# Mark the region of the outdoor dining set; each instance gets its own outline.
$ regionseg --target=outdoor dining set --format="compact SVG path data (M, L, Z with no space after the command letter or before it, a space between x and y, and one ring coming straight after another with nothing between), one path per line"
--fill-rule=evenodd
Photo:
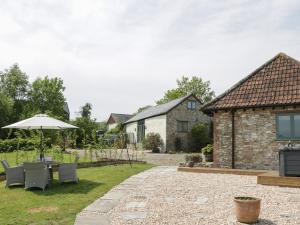
M25 162L21 165L13 167L10 167L9 163L5 160L1 161L1 163L4 168L6 176L6 187L17 184L20 185L25 185L25 189L36 187L45 190L45 188L51 184L53 180L53 167L58 167L58 173L59 183L61 184L65 182L74 182L78 183L79 179L76 172L77 166L77 162L78 158L76 158L74 163L59 163L52 160L52 157L45 157L43 161L29 162Z
M18 184L25 185L25 189L36 187L40 188L44 190L51 183L53 179L53 167L58 167L59 184L68 181L78 182L79 180L76 173L78 157L77 156L74 163L60 163L53 161L52 157L44 156L43 137L43 130L55 130L74 129L79 128L75 126L56 119L52 118L45 114L38 114L32 117L4 127L2 128L7 129L17 129L32 130L36 130L40 131L41 142L40 143L40 155L36 162L25 162L21 165L14 167L10 167L9 163L5 160L1 161L5 171L6 177L6 187L14 184Z

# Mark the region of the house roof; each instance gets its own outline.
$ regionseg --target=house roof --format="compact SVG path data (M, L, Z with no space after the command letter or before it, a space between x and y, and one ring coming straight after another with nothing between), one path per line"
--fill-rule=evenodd
M107 123L109 124L112 123L123 123L131 118L134 115L124 114L111 113L111 114L109 118Z
M202 107L202 110L207 113L215 110L224 109L232 109L254 107L268 107L283 105L291 105L300 104L300 62L283 53L280 53L275 56L239 82L222 94Z
M185 100L190 97L193 96L199 101L194 95L195 94L190 94L185 96L171 101L164 104L158 105L151 107L148 108L137 114L127 121L124 123L129 123L144 119L156 116L165 114L167 113Z

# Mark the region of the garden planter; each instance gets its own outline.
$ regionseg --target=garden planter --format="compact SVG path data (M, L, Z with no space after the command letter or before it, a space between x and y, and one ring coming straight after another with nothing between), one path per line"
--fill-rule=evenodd
M192 161L188 161L190 162L187 162L186 166L189 167L194 167L194 162Z
M242 223L253 224L251 223L256 223L259 217L260 211L260 207L261 199L250 197L235 197L234 199L235 205L235 209L237 220Z
M207 162L212 162L213 160L213 154L211 153L204 153L206 154L202 154L203 156L203 157L204 160L202 161Z

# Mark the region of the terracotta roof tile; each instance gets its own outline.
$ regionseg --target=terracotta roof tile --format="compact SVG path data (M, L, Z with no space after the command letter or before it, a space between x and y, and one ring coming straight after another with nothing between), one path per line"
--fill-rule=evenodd
M210 111L220 109L240 108L249 107L267 106L300 104L300 62L282 53L280 53L260 67L223 94L219 96L203 107L203 111Z

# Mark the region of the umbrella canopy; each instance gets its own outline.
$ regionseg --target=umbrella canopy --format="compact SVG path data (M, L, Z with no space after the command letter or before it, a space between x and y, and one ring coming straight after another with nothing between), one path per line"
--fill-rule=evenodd
M43 130L53 130L51 129L57 130L61 130L71 128L79 128L77 127L72 125L56 119L52 118L45 114L38 114L33 117L26 119L10 125L3 127L4 128L28 129L37 129L41 131L41 137L40 154L40 158L41 162L44 158L43 139Z
M37 129L42 130L51 129L59 129L78 128L78 127L72 125L56 119L52 118L45 114L38 114L32 117L18 122L4 127L2 128L7 128L26 129Z

